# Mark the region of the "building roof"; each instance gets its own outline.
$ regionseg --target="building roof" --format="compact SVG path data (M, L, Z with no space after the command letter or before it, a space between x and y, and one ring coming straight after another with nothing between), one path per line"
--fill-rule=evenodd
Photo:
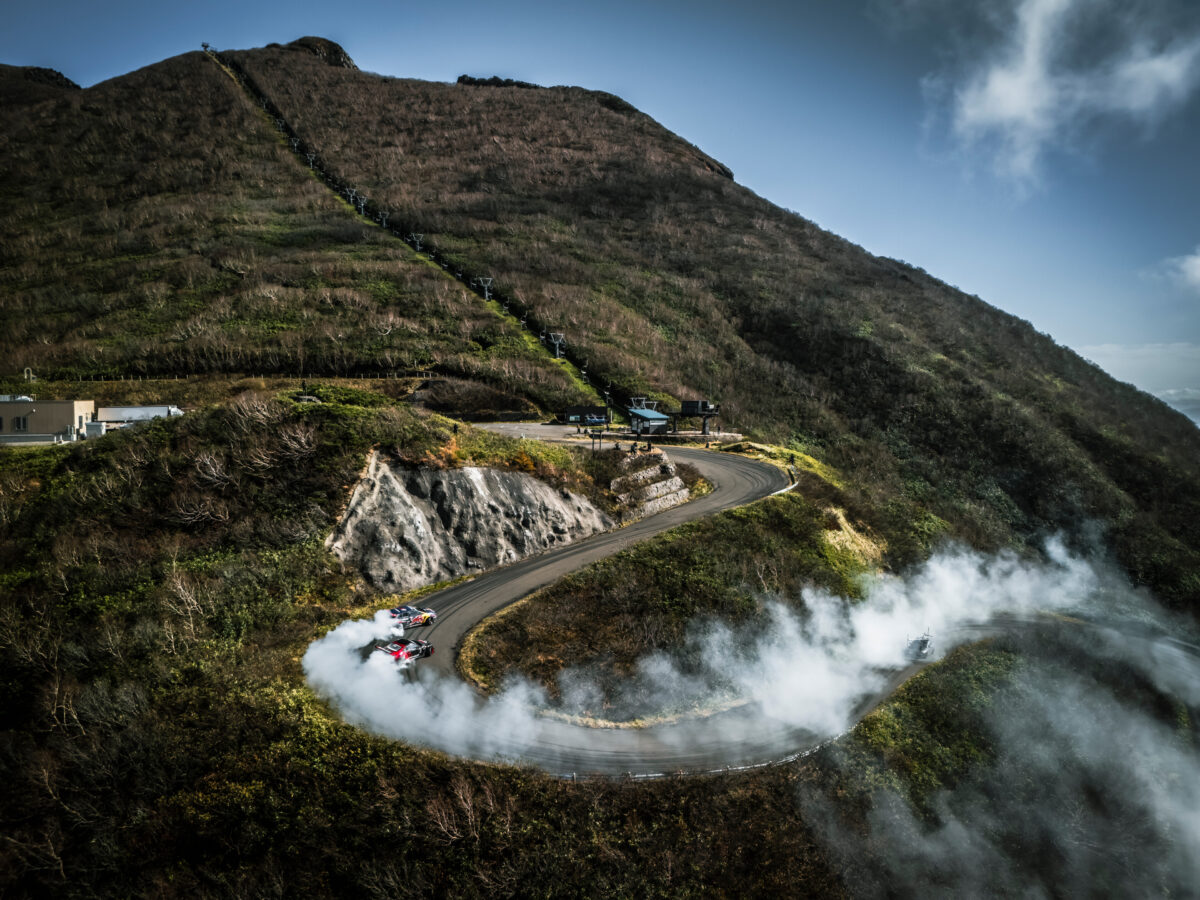
M183 414L179 407L172 405L138 405L134 406L109 406L99 407L96 411L97 420L114 422L129 421L142 421L160 417L179 415Z
M632 408L628 410L630 416L649 421L667 421L670 417L666 414L656 410L637 408Z

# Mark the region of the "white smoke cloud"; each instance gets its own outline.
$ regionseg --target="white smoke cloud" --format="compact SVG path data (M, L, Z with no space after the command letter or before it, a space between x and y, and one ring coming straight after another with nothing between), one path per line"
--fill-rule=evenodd
M734 630L718 622L694 629L682 667L662 653L644 660L613 701L610 714L630 716L653 714L655 708L697 708L714 694L747 698L764 718L819 735L834 735L849 727L860 700L885 688L892 674L906 666L906 641L928 630L941 650L985 635L969 626L988 622L1001 612L1020 616L1079 607L1095 600L1101 581L1092 565L1068 554L1057 540L1048 544L1048 562L1038 565L1009 554L987 557L964 549L940 554L908 578L883 577L869 587L868 600L855 604L822 592L805 592L803 613L777 602L767 604L767 626ZM587 672L568 672L561 683L568 706L598 701L597 693L579 687L588 682Z
M1049 150L1067 148L1085 131L1098 123L1125 123L1148 129L1184 105L1200 84L1200 31L1172 31L1163 4L1143 3L1132 7L1091 0L1023 0L1000 7L993 20L1000 23L1001 40L981 50L977 41L966 42L971 58L953 71L927 77L926 92L935 105L946 104L952 136L966 149L986 152L995 171L1026 189L1039 181L1044 157Z
M1119 627L1085 628L1069 625L1044 636L1044 646L1027 647L1012 679L983 710L995 758L980 762L962 782L933 796L920 816L900 797L887 791L876 794L865 834L836 826L837 813L818 797L800 797L809 819L825 830L829 847L863 883L851 884L852 893L905 895L916 892L941 896L1196 896L1200 887L1200 758L1194 719L1200 699L1200 646L1168 635L1189 630L1188 625L1170 621L1145 598L1122 591L1124 621Z
M345 623L311 645L303 664L312 688L335 703L347 720L381 734L475 758L526 761L553 771L657 772L745 764L780 758L845 729L869 695L889 687L887 671L904 666L904 638L929 627L943 653L953 644L996 632L1021 650L1021 665L980 711L993 755L977 761L954 787L931 796L920 813L898 794L877 791L863 828L839 825L844 809L823 794L825 781L799 788L800 811L843 867L851 894L940 896L1193 896L1200 893L1200 645L1192 625L1169 617L1112 571L1076 557L1052 541L1043 563L961 550L939 554L907 579L881 578L857 605L820 593L806 595L803 615L777 602L769 607L768 624L751 633L717 625L695 631L691 665L660 655L645 660L628 693L651 693L653 707L681 707L710 690L729 691L749 700L733 711L656 729L586 729L537 715L547 697L523 682L485 700L459 680L439 678L419 663L403 671L369 645L392 628L387 614ZM575 703L598 704L602 695L577 671ZM1093 624L1036 614L1054 609L1092 617ZM819 765L840 766L840 744L833 744Z
M385 736L426 744L458 755L488 758L507 755L511 749L523 747L527 736L534 731L535 709L544 702L529 687L520 687L485 702L462 680L433 678L417 661L401 667L388 655L367 649L394 629L388 610L380 610L372 619L354 620L343 623L310 646L301 663L312 689L335 703L346 721Z
M1032 564L1007 553L993 558L962 550L938 555L908 579L882 578L871 587L867 600L854 604L819 592L805 595L803 614L776 602L768 605L768 625L736 631L718 623L696 629L682 662L659 653L643 660L606 713L635 716L712 707L714 697L738 699L737 709L708 718L687 718L650 729L593 729L538 714L548 703L543 691L520 680L485 700L457 678L443 678L419 661L404 671L383 654L363 650L392 627L385 610L372 619L347 622L312 644L302 662L311 687L335 704L347 721L388 736L475 758L527 761L558 771L656 771L775 760L847 729L864 699L886 691L896 672L906 667L905 641L929 628L940 651L988 633L968 627L1005 612L1028 616L1038 611L1074 608L1095 602L1103 582L1089 563L1069 555L1055 542L1045 563ZM595 715L603 698L585 670L565 675L562 713Z

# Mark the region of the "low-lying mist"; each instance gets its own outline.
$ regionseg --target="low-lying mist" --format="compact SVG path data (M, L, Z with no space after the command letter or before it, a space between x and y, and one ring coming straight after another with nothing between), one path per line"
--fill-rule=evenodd
M1120 896L1200 896L1200 650L1191 625L1170 619L1145 599L1126 591L1124 608L1097 624L1063 622L998 640L1019 649L1020 665L984 709L981 742L988 750L961 780L916 803L891 789L875 790L864 820L849 825L845 804L812 787L799 795L803 818L820 831L858 896ZM822 764L852 779L863 762L835 744L823 752Z
M615 684L584 669L565 671L559 680L563 711L618 720L652 717L662 712L703 709L717 698L741 698L758 706L764 716L822 735L838 734L851 724L862 699L883 690L897 670L905 669L907 641L928 631L934 640L934 660L956 645L987 636L997 615L1023 616L1081 608L1100 603L1106 581L1093 565L1069 555L1057 541L1047 546L1047 562L1039 564L1009 554L986 556L961 549L938 554L908 578L880 577L869 586L866 600L856 604L820 591L806 591L799 606L778 599L764 599L764 621L733 628L717 620L695 623L681 652L653 654L638 662L635 673Z
M995 621L1005 613L1027 618L1039 612L1111 608L1129 601L1096 566L1050 543L1045 562L1035 563L1010 555L986 556L963 550L941 553L907 578L878 578L863 601L852 603L819 592L807 593L798 609L767 600L762 624L734 629L715 621L696 626L681 654L646 657L616 697L598 698L583 670L564 674L562 712L619 717L711 708L734 698L739 706L733 727L719 727L731 712L701 719L690 715L648 732L570 726L538 714L548 704L544 690L516 679L495 696L483 698L461 680L441 677L420 662L401 670L386 654L362 651L392 631L387 613L344 623L310 646L302 664L312 688L335 704L346 720L377 733L473 758L535 762L556 771L587 770L607 752L619 754L621 770L643 771L778 759L846 730L869 699L886 692L896 673L906 667L906 639L931 631L938 656L954 646L1015 625ZM642 747L651 761L640 765Z

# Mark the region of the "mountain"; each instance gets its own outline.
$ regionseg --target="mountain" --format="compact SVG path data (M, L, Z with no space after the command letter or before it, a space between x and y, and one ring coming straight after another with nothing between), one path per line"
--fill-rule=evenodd
M332 41L305 38L256 50L184 55L85 90L36 83L35 99L14 109L0 144L2 302L13 313L0 350L18 372L27 365L44 378L233 372L342 375L432 370L453 380L444 408L465 416L481 391L488 411L548 410L610 391L614 397L717 400L726 424L833 464L876 513L872 525L888 535L893 567L918 560L947 535L981 548L1035 547L1051 532L1102 543L1134 578L1176 605L1192 605L1200 590L1200 431L1163 403L1114 379L1025 323L903 262L874 256L738 185L727 168L615 96L589 90L465 78L452 85L362 73ZM536 339L547 331L563 332L574 368L554 362ZM509 307L482 302L475 277L493 278L489 294Z
M336 43L305 38L256 50L189 53L83 90L48 71L0 67L5 128L0 131L0 393L185 403L189 413L70 445L0 450L0 889L7 896L825 896L933 893L1194 893L1197 722L1193 625L1200 583L1200 436L1183 416L1096 368L1024 323L906 263L877 257L738 186L728 168L611 94L480 77L439 85L362 73ZM665 533L555 586L482 631L494 680L511 669L551 673L592 657L622 690L634 671L676 686L653 653L704 654L752 670L743 645L710 652L685 642L707 632L771 645L819 706L878 678L877 664L832 682L771 623L786 603L797 635L809 612L839 636L821 648L834 668L848 661L844 618L877 613L863 574L884 567L881 594L924 590L969 613L997 607L1008 579L1033 609L1069 609L1079 593L1110 591L1139 616L1133 628L1074 617L1040 617L927 665L848 733L777 765L675 778L570 781L525 767L476 763L361 728L309 685L301 658L316 639L418 595L387 596L344 568L324 545L370 457L425 472L476 465L527 472L560 488L606 495L625 458L507 438L446 418L529 417L609 393L617 402L635 395L719 401L724 421L773 446L743 444L792 467L799 489ZM1107 550L1130 579L1187 613L1165 626L1104 562L1033 560L1052 533L1087 553ZM420 676L405 697L466 734L497 718L454 716ZM371 707L396 712L395 684L363 692ZM555 360L542 331L565 333L568 360ZM911 606L875 632L886 643ZM768 666L771 687L796 687Z
M527 404L504 390L505 385L547 407L581 400L580 386L527 341L516 321L500 318L449 278L364 221L304 170L267 119L211 58L198 51L80 91L33 84L32 100L9 110L0 148L5 170L0 178L0 300L11 315L0 350L13 372L30 366L42 379L237 372L340 375L433 369L496 385L491 408L526 410Z

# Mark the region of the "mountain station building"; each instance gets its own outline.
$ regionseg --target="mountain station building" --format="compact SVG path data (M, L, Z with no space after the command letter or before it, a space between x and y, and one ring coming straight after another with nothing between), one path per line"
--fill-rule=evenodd
M182 415L182 409L173 405L153 405L110 407L97 407L94 400L37 400L27 395L0 395L0 443L54 443L69 442L103 435L108 431L148 421L155 418Z
M38 401L27 396L0 395L0 443L50 443L75 441L85 436L88 424L95 419L95 401L89 400Z
M658 435L667 433L670 418L667 414L653 409L637 407L628 409L632 432L640 436Z

